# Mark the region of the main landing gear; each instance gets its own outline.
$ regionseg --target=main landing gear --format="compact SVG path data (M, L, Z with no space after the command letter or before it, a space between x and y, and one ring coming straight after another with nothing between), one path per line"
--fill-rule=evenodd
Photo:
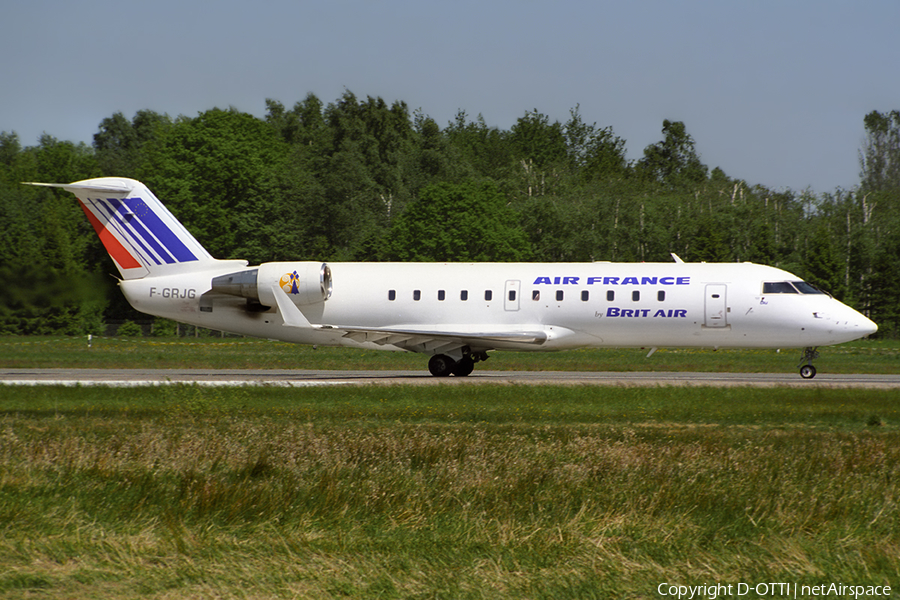
M447 355L441 354L433 355L430 359L428 365L429 370L432 375L438 377L445 377L452 374L460 377L467 376L472 373L476 362L485 360L489 357L486 352L479 352L477 353L465 352L459 360L455 360Z
M806 347L800 363L800 374L803 379L812 379L817 373L816 369L812 364L812 360L813 360L819 357L819 353L815 347Z

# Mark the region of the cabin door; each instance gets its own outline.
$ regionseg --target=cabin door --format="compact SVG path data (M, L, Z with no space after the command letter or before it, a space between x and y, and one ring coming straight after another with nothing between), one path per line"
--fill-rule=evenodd
M505 282L504 305L506 311L519 311L520 280L509 280Z
M726 296L727 286L724 284L706 284L705 307L705 326L711 328L719 328L727 326L727 313Z

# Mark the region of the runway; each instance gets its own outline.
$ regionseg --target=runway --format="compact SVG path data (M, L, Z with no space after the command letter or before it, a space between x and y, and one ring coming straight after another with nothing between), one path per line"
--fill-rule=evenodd
M211 369L0 369L0 385L41 386L45 385L126 387L192 384L207 386L255 386L300 387L352 385L473 385L486 384L523 385L578 385L644 387L675 386L837 388L868 388L885 389L900 388L900 375L848 374L820 373L812 380L805 380L795 373L628 372L501 371L477 370L467 377L433 377L425 371L301 370Z

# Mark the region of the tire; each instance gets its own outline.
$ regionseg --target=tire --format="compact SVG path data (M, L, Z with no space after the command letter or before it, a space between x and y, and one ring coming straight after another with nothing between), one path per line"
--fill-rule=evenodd
M815 367L811 365L805 365L800 368L800 374L802 378L806 379L810 379L814 378L817 372Z
M433 376L440 377L445 377L450 375L453 371L456 365L456 361L445 355L439 354L431 357L428 363L428 369Z
M473 372L475 364L473 360L470 357L466 356L456 363L453 369L453 375L461 377L467 376Z

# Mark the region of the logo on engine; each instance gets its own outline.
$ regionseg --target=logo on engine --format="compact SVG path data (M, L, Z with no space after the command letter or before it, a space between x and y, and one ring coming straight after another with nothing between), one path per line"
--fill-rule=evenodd
M296 270L291 273L287 273L281 277L279 283L283 290L287 293L296 295L300 293L299 290L298 285L300 277Z

